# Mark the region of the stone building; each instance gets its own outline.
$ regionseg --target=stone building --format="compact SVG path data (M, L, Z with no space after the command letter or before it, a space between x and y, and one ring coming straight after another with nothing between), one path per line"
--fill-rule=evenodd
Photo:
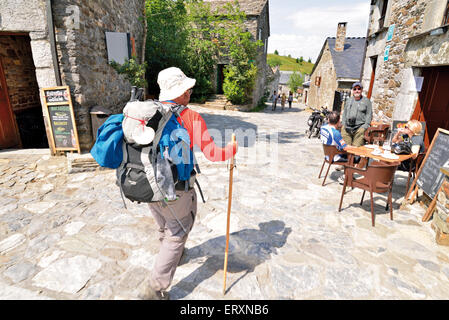
M268 79L272 73L267 63L268 39L270 35L269 12L269 0L238 0L239 5L241 10L246 14L247 18L245 22L246 29L252 34L252 39L262 41L263 46L258 49L258 54L256 60L256 64L258 68L258 72L255 86L252 98L252 104L256 106L260 99L269 89L269 83ZM223 82L224 76L223 72L227 62L223 60L217 64L212 80L214 93L221 94L223 93ZM205 0L205 2L210 2L212 10L224 5L230 2L232 3L236 0Z
M280 76L278 89L280 93L284 93L288 95L289 91L291 91L291 90L288 84L289 81L291 76L293 75L294 71L280 71ZM302 73L298 71L296 71L296 74L298 74L302 77L303 77Z
M426 122L425 144L429 145L437 129L442 128L449 129L449 65L448 0L372 0L367 37L367 47L363 70L362 81L366 95L372 99L374 114L374 120L383 121L416 119Z
M109 109L114 113L119 113L129 98L131 88L129 82L109 65L110 57L118 51L128 53L128 58L134 53L140 61L142 57L142 46L144 34L143 18L144 0L85 0L1 0L0 15L0 148L32 147L48 147L46 129L50 124L44 116L40 89L62 85L69 86L73 104L81 150L89 150L93 141L89 108L98 105ZM106 37L106 32L111 33L111 43Z
M346 37L346 22L338 23L337 33L337 37L328 37L325 41L311 73L311 79L307 94L307 105L313 108L318 108L326 105L328 109L340 111L342 106L342 102L349 96L352 84L360 79L362 68L365 46L365 37Z

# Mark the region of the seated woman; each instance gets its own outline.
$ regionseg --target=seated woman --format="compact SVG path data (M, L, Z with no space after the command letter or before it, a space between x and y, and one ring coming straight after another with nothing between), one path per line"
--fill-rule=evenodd
M422 124L417 120L409 120L404 128L399 128L395 135L393 136L392 141L392 152L396 146L397 147L400 143L404 143L409 145L413 154L413 159L417 159L418 153L423 152L425 148L422 137L419 137L420 133L422 129ZM409 171L411 165L414 166L414 160L413 162L409 159L402 162L398 169L402 171ZM412 171L414 169L412 166Z

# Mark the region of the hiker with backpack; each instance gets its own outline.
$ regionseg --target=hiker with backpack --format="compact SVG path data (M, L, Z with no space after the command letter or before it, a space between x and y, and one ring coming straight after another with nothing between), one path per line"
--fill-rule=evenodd
M192 183L187 180L176 184L176 200L151 202L149 204L150 210L159 228L160 249L155 261L154 268L151 273L149 283L143 283L138 298L155 300L168 299L167 289L171 283L177 267L182 256L188 235L193 226L197 210L197 196ZM157 81L160 88L159 100L165 108L169 108L174 114L174 118L181 127L167 134L162 133L160 147L165 149L158 152L165 158L172 158L183 152L181 147L175 149L179 144L188 146L189 155L193 155L193 146L197 144L209 161L226 161L235 155L237 151L237 143L230 143L224 148L217 147L209 133L205 122L201 115L187 107L196 80L188 77L178 68L172 67L159 72ZM183 170L194 176L196 173L191 163L186 163ZM172 143L170 151L170 142L164 144L164 137L168 140L178 137L180 137L176 145ZM188 136L183 136L181 129L186 129ZM137 136L145 133L138 133ZM187 157L192 160L192 156Z

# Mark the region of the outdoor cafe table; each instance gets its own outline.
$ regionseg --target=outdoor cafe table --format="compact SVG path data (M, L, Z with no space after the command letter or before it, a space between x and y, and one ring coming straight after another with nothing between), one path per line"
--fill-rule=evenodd
M352 146L348 146L346 151L350 156L348 161L351 166L353 163L353 156L355 155L367 158L371 158L377 160L379 160L392 163L395 162L400 162L404 161L413 157L413 154L403 155L396 155L400 158L396 159L393 159L384 157L381 155L376 155L371 153L375 150L372 148L370 148L366 146L356 147ZM379 149L384 150L380 146Z

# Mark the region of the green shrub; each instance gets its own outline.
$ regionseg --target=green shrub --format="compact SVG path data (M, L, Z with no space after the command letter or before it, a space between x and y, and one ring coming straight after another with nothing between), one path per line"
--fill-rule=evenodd
M114 61L111 61L110 64L119 74L124 74L127 80L130 81L131 85L141 88L145 88L147 86L147 82L145 79L145 71L147 67L146 61L142 64L137 63L136 57L132 57L131 59L126 59L124 63L121 65Z

